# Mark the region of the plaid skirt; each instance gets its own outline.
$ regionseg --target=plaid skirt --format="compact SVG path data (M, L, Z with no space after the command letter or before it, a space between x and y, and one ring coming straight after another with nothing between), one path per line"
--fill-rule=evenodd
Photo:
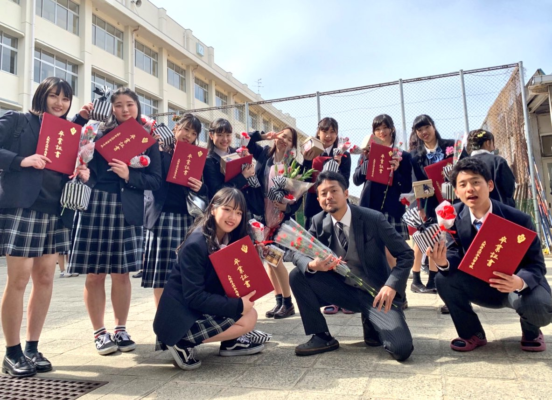
M163 288L169 276L176 258L176 249L183 241L188 230L194 221L193 217L188 214L184 214L168 212L162 212L158 220L152 230L145 229L145 253L141 286L147 288Z
M187 333L182 339L198 345L204 341L225 331L233 325L235 324L235 320L227 317L213 316L207 314L203 314L204 319L198 320L195 322Z
M384 212L383 214L387 219L391 226L393 226L395 229L404 240L409 240L409 234L407 225L401 219L397 221L394 217Z
M9 209L0 209L0 256L10 255L16 257L29 257L31 258L68 251L70 244L70 230L65 228L59 216L22 208L11 208Z
M99 191L93 189L88 209L79 212L76 225L74 242L70 254L70 260L67 270L71 273L90 274L112 273L123 274L140 270L142 265L143 245L143 227L130 225L125 220L122 209L122 204L118 194Z

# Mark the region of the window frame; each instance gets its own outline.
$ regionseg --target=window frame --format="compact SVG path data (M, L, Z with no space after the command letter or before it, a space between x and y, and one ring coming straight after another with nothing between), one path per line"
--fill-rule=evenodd
M41 17L48 20L53 23L57 26L75 35L80 36L80 15L81 5L77 3L70 0L67 0L67 6L60 4L59 0L36 0L36 14ZM54 5L53 20L48 17L43 15L44 5L45 1L52 2ZM58 8L60 8L66 12L65 21L65 26L61 26L58 20ZM76 20L76 29L73 31L74 21ZM70 19L73 23L70 30L69 25ZM71 3L74 9L75 7L77 11L73 11L71 8ZM72 18L68 17L72 14ZM27 0L30 1L35 1L33 0Z
M12 36L0 30L0 71L2 71L13 74L13 75L17 75L18 59L18 48L19 42L18 38ZM3 68L3 56L5 48L10 50L10 51L15 53L14 67L14 71L9 71ZM3 43L3 40L4 36L5 36L15 41L16 48Z
M93 14L92 23L92 43L96 46L105 51L121 59L124 59L124 32L120 30L95 14ZM100 46L97 42L98 30L102 31L104 36L110 36L114 41L113 53L106 48L107 46L107 42L104 38L104 47ZM114 35L108 31L108 27L110 27L115 31L115 35ZM98 20L104 24L105 28L98 24ZM121 38L119 38L116 34L120 32ZM119 47L119 42L122 45ZM120 56L119 53L119 49L120 47Z
M215 90L215 105L218 107L224 107L228 105L228 95L227 95L223 93L218 90ZM229 113L228 108L222 108L220 111L228 115Z
M158 53L153 50L144 44L143 44L136 40L134 45L135 51L135 58L134 62L136 67L153 76L158 77L158 61L159 57ZM140 53L143 60L143 67L140 67L137 63L138 53ZM146 68L146 59L150 60L149 61L149 72ZM138 47L141 46L141 48Z
M181 91L186 92L186 70L183 68L177 65L173 62L167 59L167 83ZM173 79L178 79L180 84L178 87L175 82L171 82L171 72L173 75Z
M72 86L73 92L73 96L78 97L78 82L79 78L78 73L78 65L64 58L60 57L55 54L43 49L39 48L35 48L35 53L33 56L34 61L33 64L33 72L34 76L33 81L39 84L44 79L41 79L42 73L42 64L45 64L53 68L53 75L47 76L57 76L55 71L59 70L65 72L66 76L62 79L64 79ZM42 56L45 52L49 58L51 55L53 58L53 63L43 59ZM39 71L39 75L38 80L35 73L37 62L37 60L40 66ZM67 79L67 75L73 76L74 80L74 88L71 84L71 80ZM40 58L36 58L37 52L40 53ZM62 68L61 63L64 63L65 69ZM74 72L73 67L76 67L77 72Z
M159 100L152 97L142 92L138 91L136 91L136 93L139 99L142 114L147 115L151 115L158 114L159 112ZM146 107L147 107L151 108L153 112L149 113L145 112ZM150 104L146 103L146 101L148 101L152 103ZM143 99L144 101L141 100Z
M209 84L197 77L195 77L194 82L194 98L206 104L209 104ZM197 97L198 92L198 88L204 92L204 100L200 98ZM201 86L205 84L205 87Z

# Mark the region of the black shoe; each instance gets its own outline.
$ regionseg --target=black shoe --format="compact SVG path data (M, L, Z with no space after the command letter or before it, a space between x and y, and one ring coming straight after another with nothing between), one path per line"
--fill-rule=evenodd
M36 372L39 373L48 372L52 370L52 365L49 360L44 357L42 353L38 352L38 353L33 354L29 357L28 355L25 355L27 359L31 364L35 366Z
M449 308L445 305L443 305L440 309L441 314L450 314Z
M377 333L364 315L362 315L361 318L363 329L363 333L364 341L367 346L374 347L378 347L382 345L382 344Z
M177 345L174 346L168 346L169 351L173 357L174 361L174 365L184 370L191 370L199 368L202 364L201 361L195 358L195 347L183 347L181 348Z
M332 337L329 341L323 339L316 335L313 335L309 341L305 343L298 345L295 349L295 354L298 356L308 356L327 352L337 350L339 347L339 343L336 339Z
M283 304L278 311L274 314L274 318L277 319L281 319L289 317L294 315L295 313L294 305L293 304L289 307L287 307Z
M219 353L219 355L227 357L236 356L251 355L256 354L260 352L265 348L264 344L252 343L249 338L245 334L236 339L221 342Z
M409 301L405 300L402 305L401 308L404 312L404 310L408 309L408 302Z
M137 274L132 275L132 278L142 278L143 272L142 270L141 270L136 273Z
M275 313L281 308L281 305L276 304L272 309L266 312L266 315L265 313L266 318L274 318Z
M426 291L425 293L433 294L437 294L437 288L435 287L430 287L426 286Z
M420 283L414 283L414 281L411 285L411 291L415 293L423 293L421 294L429 293L427 290L427 289L424 284Z
M132 341L130 335L125 331L118 331L114 336L114 340L119 350L123 352L133 351L136 347L136 342Z
M2 372L10 375L14 377L28 377L36 375L37 372L35 367L23 354L15 364L9 358L5 357L4 358L2 366Z

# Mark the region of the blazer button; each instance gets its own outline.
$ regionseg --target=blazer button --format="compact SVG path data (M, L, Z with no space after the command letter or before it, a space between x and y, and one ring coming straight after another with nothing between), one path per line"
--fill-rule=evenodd
M121 188L121 192L124 192L124 188Z

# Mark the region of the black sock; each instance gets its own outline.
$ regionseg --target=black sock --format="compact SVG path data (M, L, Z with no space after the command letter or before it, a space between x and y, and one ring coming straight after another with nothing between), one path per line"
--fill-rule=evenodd
M328 332L324 332L320 333L314 334L318 337L326 341L328 341L332 339L332 337L330 333Z
M181 339L175 345L182 349L185 348L189 348L197 346L196 344L191 342L187 340Z
M275 296L276 302L276 304L278 308L282 306L283 302L283 296L282 294L278 294Z
M438 272L436 271L431 271L430 269L429 273L428 284L427 282L426 288L430 289L434 289L436 287L435 284L435 278Z
M27 356L38 353L38 341L27 341L26 344L24 352Z
M292 305L292 300L291 296L287 297L284 297L283 300L283 305L287 307L288 308L290 308Z
M12 361L14 363L18 361L20 357L24 355L21 346L21 344L17 344L17 345L6 347L6 357Z
M421 285L422 283L420 274L419 270L418 272L414 272L413 270L413 283L416 284Z

